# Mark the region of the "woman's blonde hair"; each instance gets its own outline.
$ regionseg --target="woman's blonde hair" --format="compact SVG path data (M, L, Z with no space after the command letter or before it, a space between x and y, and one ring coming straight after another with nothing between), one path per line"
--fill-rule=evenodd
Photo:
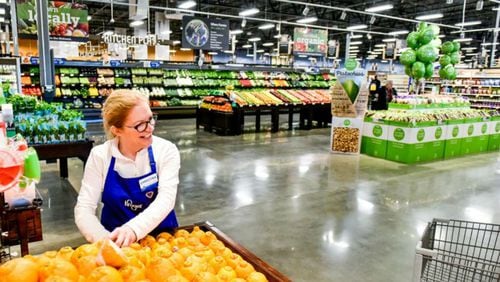
M102 109L103 126L108 139L114 138L116 136L110 130L112 126L119 128L123 128L123 123L127 117L133 107L137 105L141 101L148 102L148 98L138 91L134 90L123 89L125 90L115 90L107 97Z

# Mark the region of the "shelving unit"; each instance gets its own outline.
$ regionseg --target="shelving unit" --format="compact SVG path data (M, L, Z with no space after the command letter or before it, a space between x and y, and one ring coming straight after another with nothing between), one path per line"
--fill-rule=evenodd
M18 93L21 88L20 67L20 58L0 58L0 81L3 83L10 82L10 88L12 93Z
M388 74L387 76L387 80L392 80L393 82L393 87L397 90L398 94L399 95L403 95L408 94L408 91L409 77L406 75Z

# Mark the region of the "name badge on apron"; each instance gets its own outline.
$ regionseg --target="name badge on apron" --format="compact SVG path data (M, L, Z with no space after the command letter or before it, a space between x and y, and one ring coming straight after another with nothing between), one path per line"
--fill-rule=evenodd
M152 174L139 180L139 183L141 191L143 191L149 187L157 183L158 181L158 177L156 173Z

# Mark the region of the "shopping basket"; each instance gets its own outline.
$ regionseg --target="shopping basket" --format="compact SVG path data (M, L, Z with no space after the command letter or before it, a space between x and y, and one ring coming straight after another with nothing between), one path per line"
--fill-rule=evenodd
M500 251L500 225L457 220L435 219L427 225L421 240L417 245L415 259L413 281L496 281L500 281L500 263L499 259Z

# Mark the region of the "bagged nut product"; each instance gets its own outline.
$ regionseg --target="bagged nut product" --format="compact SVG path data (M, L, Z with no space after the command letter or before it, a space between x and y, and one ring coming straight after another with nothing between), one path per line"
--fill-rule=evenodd
M357 154L360 152L361 142L361 135L363 123L363 118L340 118L334 117L332 120L331 143L331 151L336 153L340 153Z

